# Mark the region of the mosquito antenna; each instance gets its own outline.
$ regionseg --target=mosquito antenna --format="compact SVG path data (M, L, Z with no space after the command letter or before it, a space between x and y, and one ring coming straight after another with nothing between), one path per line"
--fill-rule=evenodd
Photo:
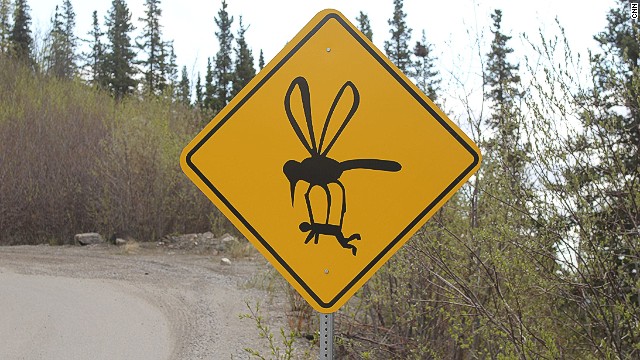
M321 155L326 155L342 132L348 123L355 113L359 105L360 99L359 93L356 87L351 81L347 81L340 89L337 94L334 100L326 119L321 136L320 143L320 147ZM351 88L354 97L352 106L349 112L338 130L328 145L327 148L322 151L323 142L327 131L328 125L330 121L334 111L342 96L347 87Z
M311 113L310 96L309 87L305 78L300 76L294 79L291 83L286 93L284 101L285 111L292 127L296 134L310 154L314 155L318 154L313 128ZM305 118L309 132L311 143L311 147L306 139L291 110L291 95L296 86L299 87L301 96L304 113Z

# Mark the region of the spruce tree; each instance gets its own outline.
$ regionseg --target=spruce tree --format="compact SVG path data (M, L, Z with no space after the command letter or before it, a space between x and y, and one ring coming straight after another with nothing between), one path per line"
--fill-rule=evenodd
M163 51L167 59L164 68L162 72L164 76L164 85L161 89L163 92L167 89L173 89L177 87L178 81L178 72L177 57L174 50L173 41L169 42L166 42Z
M196 108L201 110L204 108L203 95L201 79L201 75L198 71L198 74L195 86L195 106Z
M264 56L262 49L260 51L258 65L260 70L262 70L263 69L265 65L265 61Z
M33 41L30 27L31 23L30 8L27 3L27 0L16 0L14 7L13 19L14 23L9 39L11 44L11 52L14 57L20 61L30 64L33 64L32 51Z
M386 54L393 63L402 71L406 73L410 69L411 63L411 51L409 47L409 42L411 38L412 29L407 26L406 21L407 14L403 11L403 0L394 0L394 8L393 17L387 21L391 27L390 32L392 38L384 43L384 47Z
M581 118L582 132L572 140L570 157L582 160L566 173L570 184L580 189L576 202L582 205L577 211L584 220L580 233L582 248L593 261L584 265L595 270L590 281L590 286L603 287L596 299L600 308L614 309L618 311L604 313L601 322L610 326L597 329L599 336L606 338L612 331L627 335L620 339L607 340L607 346L615 351L617 358L636 358L640 335L636 332L640 295L638 280L640 276L640 249L638 240L640 236L640 150L640 26L637 21L632 19L629 10L629 1L618 0L616 6L608 12L606 28L594 37L601 50L591 56L591 72L594 76L592 89L579 97L580 109L584 109Z
M112 5L105 20L107 40L105 59L105 73L109 88L116 99L121 99L135 90L136 82L134 78L135 73L136 73L133 62L136 55L132 48L130 33L135 29L131 23L131 14L124 0L113 0Z
M162 70L165 65L166 55L162 38L162 28L160 24L160 19L162 12L160 5L160 0L145 0L145 17L139 18L139 21L143 22L143 32L136 42L139 49L146 53L147 59L140 61L143 69L144 80L143 83L145 92L156 95L160 93L165 86L165 77L162 73Z
M213 111L215 106L216 98L216 90L213 82L214 78L213 70L211 62L211 58L207 58L207 65L205 78L204 91L202 102L203 108L208 111Z
M185 105L190 105L191 102L190 97L191 99L190 88L190 84L187 71L187 67L183 65L181 73L181 78L176 88L176 100L181 103Z
M247 28L244 27L242 21L242 16L239 19L239 27L236 40L235 57L235 69L233 74L232 89L231 97L235 96L255 75L256 73L254 66L254 61L252 53L246 42L245 35Z
M75 24L75 15L70 0L64 0L61 12L56 5L54 18L52 20L52 25L51 30L48 36L48 48L45 57L47 73L60 78L70 79L76 74L76 55L77 39L74 34Z
M426 39L425 31L423 29L421 40L417 42L414 48L413 53L416 59L413 65L414 69L413 74L416 80L416 84L432 101L436 101L440 83L439 74L435 67L434 63L437 58L433 54L433 45L428 43Z
M491 32L493 36L484 71L485 95L492 113L487 122L490 132L483 144L485 148L482 175L483 188L501 200L481 194L479 202L479 212L485 214L493 214L494 218L484 218L484 226L501 221L505 229L515 232L532 233L530 219L525 215L527 205L531 200L530 181L526 173L526 168L529 161L530 145L523 135L523 117L520 111L520 102L522 95L520 88L520 78L517 72L519 66L510 62L508 58L514 51L507 45L511 37L503 33L501 28L502 10L495 10L491 17L493 21ZM489 211L499 205L503 205L502 211Z
M495 151L500 160L511 173L513 181L517 181L523 177L523 169L526 158L525 149L522 148L520 118L516 104L521 97L519 89L520 78L517 73L519 66L509 62L507 58L514 51L506 43L512 38L501 32L502 10L496 10L491 16L493 21L491 50L487 55L487 66L485 70L485 85L488 90L486 96L491 102L492 113L488 124L495 134L490 143L491 150Z
M89 38L88 40L90 49L88 53L83 54L85 65L89 72L91 84L96 87L106 88L108 85L107 79L105 75L105 52L104 45L102 42L102 36L104 35L101 30L99 25L97 11L93 11L92 16L92 27L88 34Z
M10 48L10 36L12 28L11 25L11 19L12 5L11 0L0 0L0 54L4 54L8 52Z
M223 0L221 9L219 10L216 18L214 19L218 30L215 34L218 40L219 48L215 58L215 64L213 71L215 90L215 102L213 106L214 112L218 112L229 102L231 98L233 75L233 64L232 60L233 44L233 36L231 29L233 21L233 17L228 15L227 8L227 1Z
M368 39L372 41L372 37L373 35L368 15L361 11L360 10L359 16L355 19L358 23L358 28Z

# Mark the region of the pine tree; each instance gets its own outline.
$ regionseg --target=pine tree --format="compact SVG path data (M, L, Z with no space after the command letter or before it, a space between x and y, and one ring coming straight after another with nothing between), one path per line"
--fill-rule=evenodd
M360 10L359 16L355 19L358 23L358 28L368 39L372 41L372 37L373 35L368 15L361 11Z
M215 58L215 66L213 70L215 89L215 102L213 108L214 112L218 112L230 101L232 88L233 74L233 64L231 56L233 51L233 35L231 31L231 27L233 22L233 17L228 15L226 0L222 0L222 8L218 11L218 16L214 19L219 31L215 33L218 40L219 48Z
M390 30L391 40L385 41L384 46L385 51L390 60L402 71L406 73L410 69L411 63L411 52L409 46L409 42L411 38L412 29L408 27L405 20L407 15L403 10L403 0L394 0L394 10L393 17L387 21L391 28Z
M262 70L263 69L265 65L265 61L264 56L262 49L260 51L258 65L260 70Z
M162 69L165 65L166 55L162 38L162 28L160 24L160 19L162 12L160 5L160 0L145 0L145 17L138 19L144 23L143 34L137 39L143 42L137 41L138 48L147 54L147 58L139 63L143 66L144 83L144 91L148 93L158 95L165 86L165 77L162 73Z
M414 48L413 53L416 58L414 65L414 76L416 80L416 84L432 101L436 101L440 83L439 74L435 67L434 63L437 58L433 56L433 46L427 42L425 32L423 29L422 34L421 41L417 42Z
M181 73L181 78L176 89L176 97L177 101L185 105L190 105L191 102L190 85L186 66L183 66Z
M203 108L208 111L213 111L215 106L216 98L216 90L213 82L214 80L214 76L211 62L211 58L207 58L207 66L205 78L204 91L202 102Z
M11 18L12 6L11 0L0 0L0 55L8 52L10 48L10 36L12 27L10 22Z
M243 25L241 15L239 21L239 28L236 40L237 46L235 49L235 70L233 74L232 89L231 97L235 96L256 74L254 66L254 61L252 53L247 44L245 38L245 33L247 29Z
M33 64L32 52L33 40L31 34L30 24L31 24L30 8L27 3L27 0L16 0L14 7L14 12L13 16L14 24L9 38L11 43L11 51L13 56L20 61L31 64Z
M109 88L116 99L121 99L134 91L136 84L134 77L135 73L133 62L136 55L132 48L130 33L135 29L131 23L131 15L125 1L123 0L113 0L112 6L105 20L108 42L106 47L105 62L105 73Z

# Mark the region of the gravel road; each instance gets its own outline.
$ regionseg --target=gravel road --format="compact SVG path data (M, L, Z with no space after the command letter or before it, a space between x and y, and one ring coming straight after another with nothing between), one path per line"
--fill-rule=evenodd
M260 302L263 315L271 326L276 329L284 323L284 302L272 291L264 291L265 286L272 286L273 281L265 262L258 254L253 259L234 261L231 266L220 264L220 257L142 248L137 248L131 253L115 246L95 245L83 247L18 246L14 247L0 247L0 359L246 359L249 355L242 349L249 347L265 353L265 344L252 320L239 318L239 314L248 313L247 302L252 305Z

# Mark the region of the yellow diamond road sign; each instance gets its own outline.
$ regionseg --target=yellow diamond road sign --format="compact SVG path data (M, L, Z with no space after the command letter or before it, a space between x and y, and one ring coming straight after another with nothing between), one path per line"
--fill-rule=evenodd
M475 144L427 98L367 39L336 10L325 10L316 15L287 45L184 149L181 159L182 168L187 175L316 310L325 313L335 312L444 204L479 167L481 156Z

